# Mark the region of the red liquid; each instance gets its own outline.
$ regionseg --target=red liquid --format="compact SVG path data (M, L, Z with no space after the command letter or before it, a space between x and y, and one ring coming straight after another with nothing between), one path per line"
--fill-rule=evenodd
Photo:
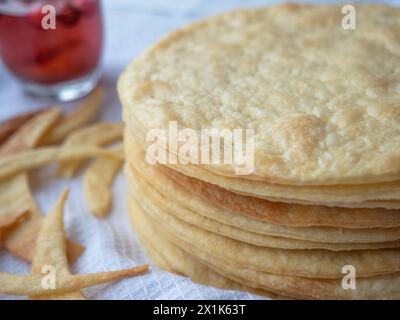
M16 0L36 5L23 15L12 14L0 11L0 53L5 64L17 77L23 80L43 84L54 84L83 77L95 70L100 61L102 42L102 24L100 3L96 0L31 1L21 0ZM41 13L42 5L51 4L56 7L56 29L43 30L42 25L42 19L46 14Z

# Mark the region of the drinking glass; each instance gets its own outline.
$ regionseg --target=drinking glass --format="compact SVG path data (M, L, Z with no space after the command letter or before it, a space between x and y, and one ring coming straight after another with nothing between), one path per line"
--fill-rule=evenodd
M63 101L75 99L83 96L90 92L98 83L100 76L100 65L103 35L102 17L100 0L0 0L0 55L4 64L9 70L21 83L26 92L38 96L53 97Z

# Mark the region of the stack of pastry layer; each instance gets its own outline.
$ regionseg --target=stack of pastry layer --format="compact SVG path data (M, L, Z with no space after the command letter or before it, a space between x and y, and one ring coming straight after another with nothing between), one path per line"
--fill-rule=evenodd
M252 291L270 296L319 299L400 298L400 61L400 10L380 5L356 5L357 23L354 31L343 26L341 6L280 5L267 8L233 11L198 22L169 35L141 55L121 76L118 89L124 109L125 133L126 175L129 186L129 208L135 229L150 257L162 268L191 277L195 281L221 287ZM189 128L198 133L204 128L254 130L254 172L238 176L235 164L174 163L153 163L148 156L150 144L154 144L154 130L168 134L170 122L176 122L179 129ZM179 148L171 150L171 144L158 142L171 153L179 153Z

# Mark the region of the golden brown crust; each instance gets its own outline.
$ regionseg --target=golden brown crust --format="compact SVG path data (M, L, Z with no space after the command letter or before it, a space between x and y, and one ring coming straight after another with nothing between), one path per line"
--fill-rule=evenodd
M129 178L128 184L130 191L130 196L135 196L154 213L161 216L172 216L172 219L176 218L205 230L233 239L258 246L263 246L272 248L289 249L322 249L334 251L364 250L371 249L400 248L400 240L387 242L365 242L361 243L353 242L349 243L300 240L282 236L273 236L255 231L245 229L234 225L234 219L223 221L213 218L211 214L207 216L203 214L205 212L199 212L176 199L170 199L169 194L158 191L136 171L128 172L128 167L126 173Z
M400 228L379 228L355 229L331 227L322 227L318 226L304 227L280 225L269 223L265 221L258 221L236 212L216 206L209 202L204 201L161 174L144 168L139 166L138 169L131 170L132 163L129 162L125 172L129 180L136 179L143 179L154 188L158 192L168 198L173 190L174 200L174 211L183 210L187 208L203 216L217 221L221 223L240 228L248 231L271 236L315 242L324 242L338 244L366 243L396 241L400 238ZM140 177L135 177L134 172L141 172Z
M184 252L183 250L164 239L162 244L160 247L156 237L152 237L147 233L140 229L136 229L137 234L149 257L157 266L169 272L175 273L179 275L186 275L194 281L201 284L208 285L223 289L244 291L248 291L260 295L275 299L290 299L264 290L248 287L245 283L241 283L238 281L233 281L212 269L208 267L200 261Z
M334 207L357 208L375 208L400 209L400 181L395 181L369 184L343 185L305 185L301 186L297 185L285 185L249 179L249 176L242 176L230 177L221 175L207 167L201 165L183 164L167 164L168 167L185 175L213 184L215 184L239 194L261 198L276 202L296 203L310 205L320 205ZM140 129L136 126L126 126L126 137L130 140L134 139L144 151L146 148L146 137L140 134Z
M350 228L392 227L400 226L400 214L399 210L391 210L376 208L344 208L276 202L266 200L249 196L246 196L231 192L220 187L203 181L186 176L164 166L159 166L160 170L165 173L176 182L190 190L200 197L205 201L209 201L215 205L243 214L253 219L279 224L299 226L330 226Z
M317 279L287 276L256 271L252 269L239 267L233 264L231 260L227 259L222 260L211 255L207 247L195 248L187 242L176 237L176 234L164 229L157 223L151 222L141 209L130 200L130 214L133 224L140 234L151 234L154 240L146 239L146 242L150 242L160 250L165 249L169 242L175 247L180 249L204 263L213 270L234 281L256 288L262 289L286 296L302 299L400 299L400 293L398 289L400 278L399 273L368 278L358 278L356 290L344 290L341 285L341 279ZM196 279L190 266L183 266L180 271ZM174 259L169 254L168 248L165 252L167 258Z
M142 201L138 205L139 195L129 197L129 201L134 201L146 214L146 221L154 221L167 232L171 232L179 239L200 250L206 248L207 252L215 256L221 261L228 261L237 266L270 273L311 278L342 278L341 268L346 265L351 265L356 268L358 277L369 277L381 274L400 272L400 259L397 249L367 250L337 251L319 250L315 249L307 250L290 250L253 245L245 242L232 239L204 229L195 224L187 223L160 209L154 212L153 207L158 205L149 205L147 201Z
M37 110L18 115L12 118L5 120L0 123L0 145L2 144L11 136L22 126L28 121L38 114L44 111L42 108L41 110Z
M152 128L166 128L169 120L177 120L181 126L196 129L203 127L230 128L255 128L256 168L253 178L287 184L309 184L368 183L400 179L399 103L400 99L398 66L400 27L400 9L377 5L356 5L357 23L356 30L342 30L341 25L341 6L295 5L279 5L261 9L235 11L210 18L179 30L164 39L144 53L124 72L119 83L119 92L127 113L136 118L145 130ZM213 170L226 175L235 174L231 166L213 166Z
M166 190L176 190L174 197L178 200L181 193L192 194L201 201L217 208L227 210L254 220L275 224L300 227L319 226L354 228L371 228L376 227L391 228L400 226L400 210L390 210L375 208L371 209L353 208L340 208L321 206L292 204L280 202L274 202L249 196L240 195L221 188L219 186L186 176L161 165L151 166L144 161L144 153L130 134L126 130L124 143L127 162L133 164L145 176L153 180L155 186L160 185Z

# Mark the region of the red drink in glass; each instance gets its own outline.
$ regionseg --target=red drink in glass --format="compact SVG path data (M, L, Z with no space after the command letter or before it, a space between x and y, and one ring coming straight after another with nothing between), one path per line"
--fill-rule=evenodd
M79 97L91 91L98 81L102 44L102 20L99 0L0 0L0 53L4 63L8 68L25 86L26 90L37 95L54 96L62 100L67 100ZM41 10L47 5L51 5L55 10L54 29L44 29L43 20L49 12Z

